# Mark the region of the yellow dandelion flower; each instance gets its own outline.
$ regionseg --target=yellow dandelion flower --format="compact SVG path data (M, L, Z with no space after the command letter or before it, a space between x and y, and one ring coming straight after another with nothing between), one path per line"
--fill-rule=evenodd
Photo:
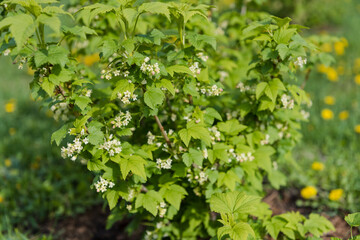
M360 124L359 124L357 125L356 125L354 129L355 131L355 132L360 134Z
M321 113L322 118L325 120L329 120L333 118L334 116L333 112L329 109L323 109Z
M84 64L90 67L91 66L95 63L99 61L100 59L99 54L97 53L94 54L85 56L83 59Z
M338 81L338 75L337 71L333 68L332 67L328 67L326 73L328 80L333 81Z
M334 49L337 55L343 55L345 51L345 44L341 41L337 41L339 42L335 42L334 45Z
M331 44L329 43L325 43L321 46L321 50L324 52L332 52L333 49Z
M9 130L9 134L12 136L16 133L16 129L14 128L10 128Z
M323 64L319 64L318 66L317 64L317 70L322 73L326 73L328 68L328 67Z
M305 199L310 199L315 198L315 197L317 194L317 189L315 187L311 186L308 186L304 188L301 191L301 196Z
M330 105L334 105L335 103L335 98L332 96L326 96L324 99L325 104Z
M339 114L339 119L341 120L345 120L349 118L349 112L345 110L343 112L342 110Z
M311 168L316 171L322 171L324 168L324 164L320 162L315 161L317 162L313 162Z
M4 200L4 199L0 194L0 202L1 204Z
M357 85L360 85L360 74L358 74L356 75L354 80Z
M330 191L329 196L328 196L331 201L337 201L342 197L343 193L343 189L334 189Z
M14 99L10 99L5 105L5 110L7 113L11 113L15 111L15 105L16 107L15 101Z
M5 165L6 167L10 167L12 164L11 160L10 159L6 159L5 161Z

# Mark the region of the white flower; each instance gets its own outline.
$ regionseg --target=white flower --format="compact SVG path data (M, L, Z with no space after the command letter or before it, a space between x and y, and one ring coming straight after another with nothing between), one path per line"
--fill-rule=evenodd
M87 97L91 97L92 92L91 88L89 91L88 89L85 95Z
M6 49L3 53L4 56L8 56L10 54L11 50L10 49Z
M170 159L163 160L159 158L156 160L157 166L157 168L162 169L171 169L172 164L172 160Z
M296 61L293 63L301 68L303 68L304 64L308 63L307 62L307 59L306 58L302 59L302 57L298 57Z
M112 182L102 178L101 176L100 179L97 183L94 184L94 185L98 193L99 192L104 192L108 189L106 188L112 188L116 185Z
M269 143L270 136L267 134L265 135L265 139L261 140L260 143L262 145L270 144Z
M291 99L291 97L285 94L283 94L281 98L281 100L282 104L285 109L293 109L294 107L294 101L295 100Z

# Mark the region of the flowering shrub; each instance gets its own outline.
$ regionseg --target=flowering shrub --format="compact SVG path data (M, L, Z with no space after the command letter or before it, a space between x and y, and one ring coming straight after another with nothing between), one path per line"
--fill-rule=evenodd
M2 50L4 55L10 55L21 69L26 64L35 71L33 81L30 85L33 97L46 103L54 113L55 118L64 122L63 126L52 135L52 141L61 146L62 156L67 160L87 162L87 168L96 175L93 186L107 201L112 212L111 220L130 214L134 218L129 230L134 230L141 221L148 226L144 239L156 239L167 237L174 239L190 239L228 236L232 239L263 238L268 234L275 238L305 239L309 234L317 236L334 228L324 217L310 214L309 220L297 213L273 217L268 205L260 201L263 191L263 182L268 181L275 189L286 184L286 176L278 170L278 162L286 161L292 149L301 136L299 132L300 123L309 117L303 107L312 105L304 90L295 83L297 70L305 73L305 83L314 64L327 62L326 56L320 57L314 44L299 35L301 26L290 24L291 19L274 17L265 13L228 11L218 12L203 4L195 5L173 2L104 1L82 7L74 15L70 9L66 11L53 0L40 0L24 1L10 0L1 2L3 18L0 22ZM92 55L99 51L99 59L82 61L81 57L84 53ZM296 228L289 228L289 224L278 226L283 219L292 223L297 222ZM66 26L65 21L73 22Z

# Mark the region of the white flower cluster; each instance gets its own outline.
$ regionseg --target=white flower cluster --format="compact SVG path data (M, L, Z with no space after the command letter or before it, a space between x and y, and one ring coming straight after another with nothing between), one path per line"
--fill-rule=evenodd
M200 52L195 55L203 61L206 62L207 61L209 57L205 55L203 54L205 53Z
M87 90L85 94L86 97L91 97L92 92L91 88L90 90Z
M310 116L310 113L305 111L306 110L301 110L300 112L302 115L304 119L308 120Z
M206 148L202 151L202 153L204 158L207 159L208 157L208 152Z
M11 50L10 49L6 49L3 53L4 56L8 56L11 52Z
M212 143L213 142L217 141L215 140L219 141L221 140L220 137L221 135L220 130L219 132L216 126L214 126L210 128L207 129L212 133L213 133L213 136L211 136Z
M194 179L196 181L201 185L203 185L208 179L208 177L204 171L200 171L198 175L195 175L193 178L193 175L190 169L188 169L188 174L185 176L187 177L189 182L190 182Z
M111 124L113 124L113 128L116 128L114 127L120 128L128 125L132 118L130 112L128 111L125 112L127 113L124 113L120 111L119 115L116 116L114 120L115 121L111 121Z
M261 140L260 143L261 145L265 145L269 144L270 136L271 135L266 134L265 137L265 139Z
M162 169L171 169L172 160L170 159L163 160L159 158L158 157L156 161L157 164L157 168Z
M104 149L104 150L108 151L109 155L110 156L114 156L116 154L120 153L122 151L121 142L114 138L113 140L113 135L111 134L108 139L107 141L106 138L104 144L100 145L100 149Z
M284 136L284 133L288 130L288 126L284 125L280 123L277 123L276 126L278 130L279 128L280 132L279 131L278 135L281 140ZM291 133L287 133L286 136L288 138L292 137L291 136Z
M199 183L201 185L205 184L203 183L206 182L208 179L208 177L205 172L201 171L200 171L199 175L194 177Z
M165 202L161 202L157 207L159 211L159 217L163 218L165 215L167 211L166 206L167 206Z
M48 68L44 67L40 69L39 70L39 77L41 78L45 77L49 75L49 71ZM50 69L51 71L51 68Z
M189 67L190 71L194 74L194 77L196 77L196 74L200 74L201 72L201 70L199 66L199 62L194 62L194 64Z
M150 58L148 57L146 57L140 68L141 71L145 73L151 73L149 74L154 75L160 73L160 69L158 63L152 64L154 65L148 64L147 64L150 60Z
M67 143L67 147L66 148L64 147L61 148L61 156L64 158L68 157L71 158L72 161L75 161L77 159L77 155L80 154L83 149L83 143L85 146L89 142L87 137L85 137L85 131L84 128L81 132L81 135L76 137L73 142L74 143Z
M306 58L302 59L302 57L298 57L296 61L294 63L295 65L301 67L299 68L303 68L303 66L307 63L307 59Z
M155 135L154 135L149 131L147 134L148 139L147 143L150 145L152 145L153 144L155 139Z
M284 108L287 109L293 109L294 107L294 101L295 100L291 99L291 97L285 94L283 94L281 98L281 102L282 102Z
M26 58L23 57L22 59L21 57L18 67L19 70L22 70L24 65L26 62L27 61Z
M231 155L235 158L237 162L240 162L253 161L255 158L252 154L251 152L238 154L234 152L234 149L230 149L229 151ZM229 162L231 162L231 159L229 159Z
M96 189L97 192L105 192L108 188L112 188L116 185L112 182L102 178L101 176L100 179L97 183L94 184L94 185Z
M122 75L122 76L127 77L129 76L129 71L125 71L121 73L121 71L117 69L111 69L107 70L103 69L101 72L101 79L104 79L109 80L113 78L114 77Z
M208 94L210 96L219 96L222 91L223 93L223 89L218 87L216 86L218 85L212 85L214 86L210 86L212 87L206 90L207 89L203 88L200 90L202 94Z
M53 112L53 117L56 121L60 121L58 120L60 119L64 121L67 121L68 119L67 115L69 111L68 104L69 103L63 102L58 102L51 106L50 110Z
M137 95L132 93L128 90L123 93L118 93L117 95L118 99L120 99L124 104L128 104L132 102L130 101L136 101L137 99Z
M243 82L241 82L237 84L236 88L239 88L241 93L242 92L243 92L251 90L250 86L245 86Z

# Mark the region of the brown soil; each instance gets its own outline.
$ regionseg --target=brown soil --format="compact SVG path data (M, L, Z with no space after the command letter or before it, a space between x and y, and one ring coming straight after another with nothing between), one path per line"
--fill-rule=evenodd
M111 213L107 210L104 210L101 206L97 206L82 214L77 216L64 219L57 222L49 222L43 227L42 232L46 234L51 234L58 240L130 240L128 239L134 240L141 239L141 235L144 230L141 226L133 235L129 236L125 231L125 227L130 223L129 219L124 219L120 221L113 225L111 229L106 230L106 224L107 216Z
M64 219L57 222L51 222L45 225L41 232L46 233L51 233L59 240L127 240L129 239L134 240L141 239L144 228L140 227L132 236L128 236L125 230L126 225L129 224L129 219L124 219L113 225L112 229L106 230L105 224L109 211L97 206L78 216ZM297 190L288 189L283 193L274 190L270 191L263 201L269 204L275 216L289 211L298 211L306 216L313 210L310 208L299 208L295 206L296 199L298 199L299 195ZM346 239L350 238L350 228L343 219L343 217L338 216L330 217L326 214L322 214L332 222L336 229L336 230L322 237L325 239L329 239L332 237L337 237L342 239ZM354 235L358 234L358 230L353 228L353 233Z

